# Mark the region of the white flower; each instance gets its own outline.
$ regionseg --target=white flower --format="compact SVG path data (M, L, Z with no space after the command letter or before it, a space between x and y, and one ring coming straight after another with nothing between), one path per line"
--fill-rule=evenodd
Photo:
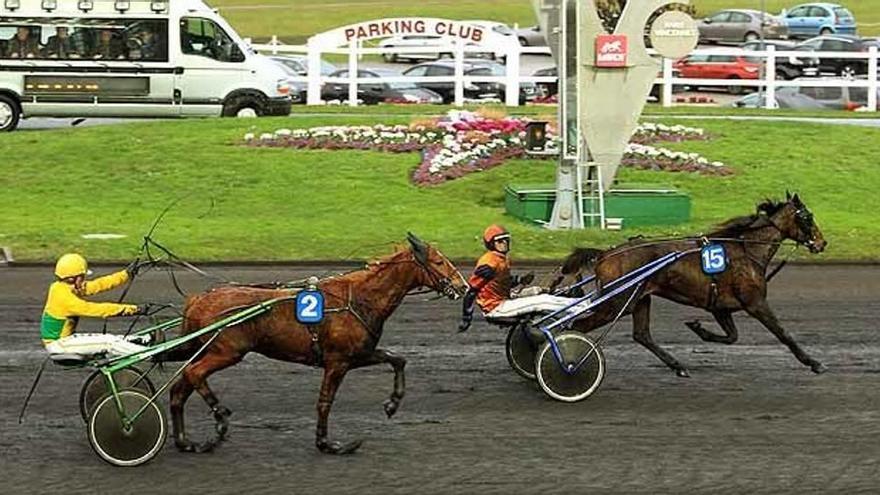
M275 133L274 133L276 137L287 137L292 135L292 131L288 129L280 129L275 131Z
M255 136L254 133L248 133L244 135L244 139L246 142L250 142L254 140Z
M263 141L270 141L274 140L274 135L269 133L263 133L262 135L261 133L260 140Z

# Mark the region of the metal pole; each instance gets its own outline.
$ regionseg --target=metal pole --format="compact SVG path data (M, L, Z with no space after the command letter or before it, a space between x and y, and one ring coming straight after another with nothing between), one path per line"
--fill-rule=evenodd
M760 38L760 48L762 51L766 51L765 33L766 11L766 0L760 0L760 11L761 15L759 36ZM759 79L766 80L768 76L767 73L768 58L764 57L764 62L760 67L761 73L759 73ZM760 86L759 93L759 103L765 96L765 86ZM772 74L771 77L775 77L775 74Z

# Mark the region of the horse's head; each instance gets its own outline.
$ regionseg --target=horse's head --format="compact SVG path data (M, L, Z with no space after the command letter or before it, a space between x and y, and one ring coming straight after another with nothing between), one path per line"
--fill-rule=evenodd
M827 244L819 228L815 222L813 215L801 200L798 195L787 192L785 203L777 203L767 202L759 206L759 212L766 213L771 222L785 237L805 246L813 253L823 252Z
M465 279L451 261L436 248L421 240L412 233L408 233L407 237L414 259L422 269L422 285L430 288L452 299L457 299L467 291L468 286Z

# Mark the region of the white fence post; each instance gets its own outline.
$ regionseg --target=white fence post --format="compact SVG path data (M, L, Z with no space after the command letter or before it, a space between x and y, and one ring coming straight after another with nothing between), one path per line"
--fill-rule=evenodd
M776 61L775 46L772 44L764 47L767 51L767 57L765 61L765 75L764 73L766 87L765 109L774 109L776 106Z
M464 105L464 67L463 63L464 55L464 44L460 42L455 44L455 54L454 75L455 79L454 88L454 105L460 107Z
M321 52L319 47L310 40L308 44L307 55L308 64L307 83L307 105L319 105L322 103L321 96Z
M276 35L272 35L272 37L270 41L270 45L272 45L272 52L273 56L278 54L278 50L277 49L279 44L280 44Z
M662 106L668 108L673 106L673 60L669 58L662 58L663 70L663 83Z
M348 67L349 79L348 92L349 106L356 107L358 104L358 84L356 80L358 76L358 61L357 56L359 49L357 43L349 43L349 52Z
M506 64L506 72L507 80L505 86L506 87L505 104L512 107L519 106L520 98L520 63L521 51L518 43L514 46L512 45L505 50Z
M869 82L867 105L869 111L876 112L878 111L878 98L877 94L880 87L878 83L878 48L872 45L869 49L868 74L868 84Z

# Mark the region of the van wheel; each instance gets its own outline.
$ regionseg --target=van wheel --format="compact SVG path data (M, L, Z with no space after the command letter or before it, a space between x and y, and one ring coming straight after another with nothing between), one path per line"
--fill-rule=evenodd
M9 132L16 129L21 117L21 111L17 101L10 97L5 95L0 95L0 132Z
M244 95L231 98L224 104L222 115L225 117L250 118L262 116L264 112L261 102L256 97Z

